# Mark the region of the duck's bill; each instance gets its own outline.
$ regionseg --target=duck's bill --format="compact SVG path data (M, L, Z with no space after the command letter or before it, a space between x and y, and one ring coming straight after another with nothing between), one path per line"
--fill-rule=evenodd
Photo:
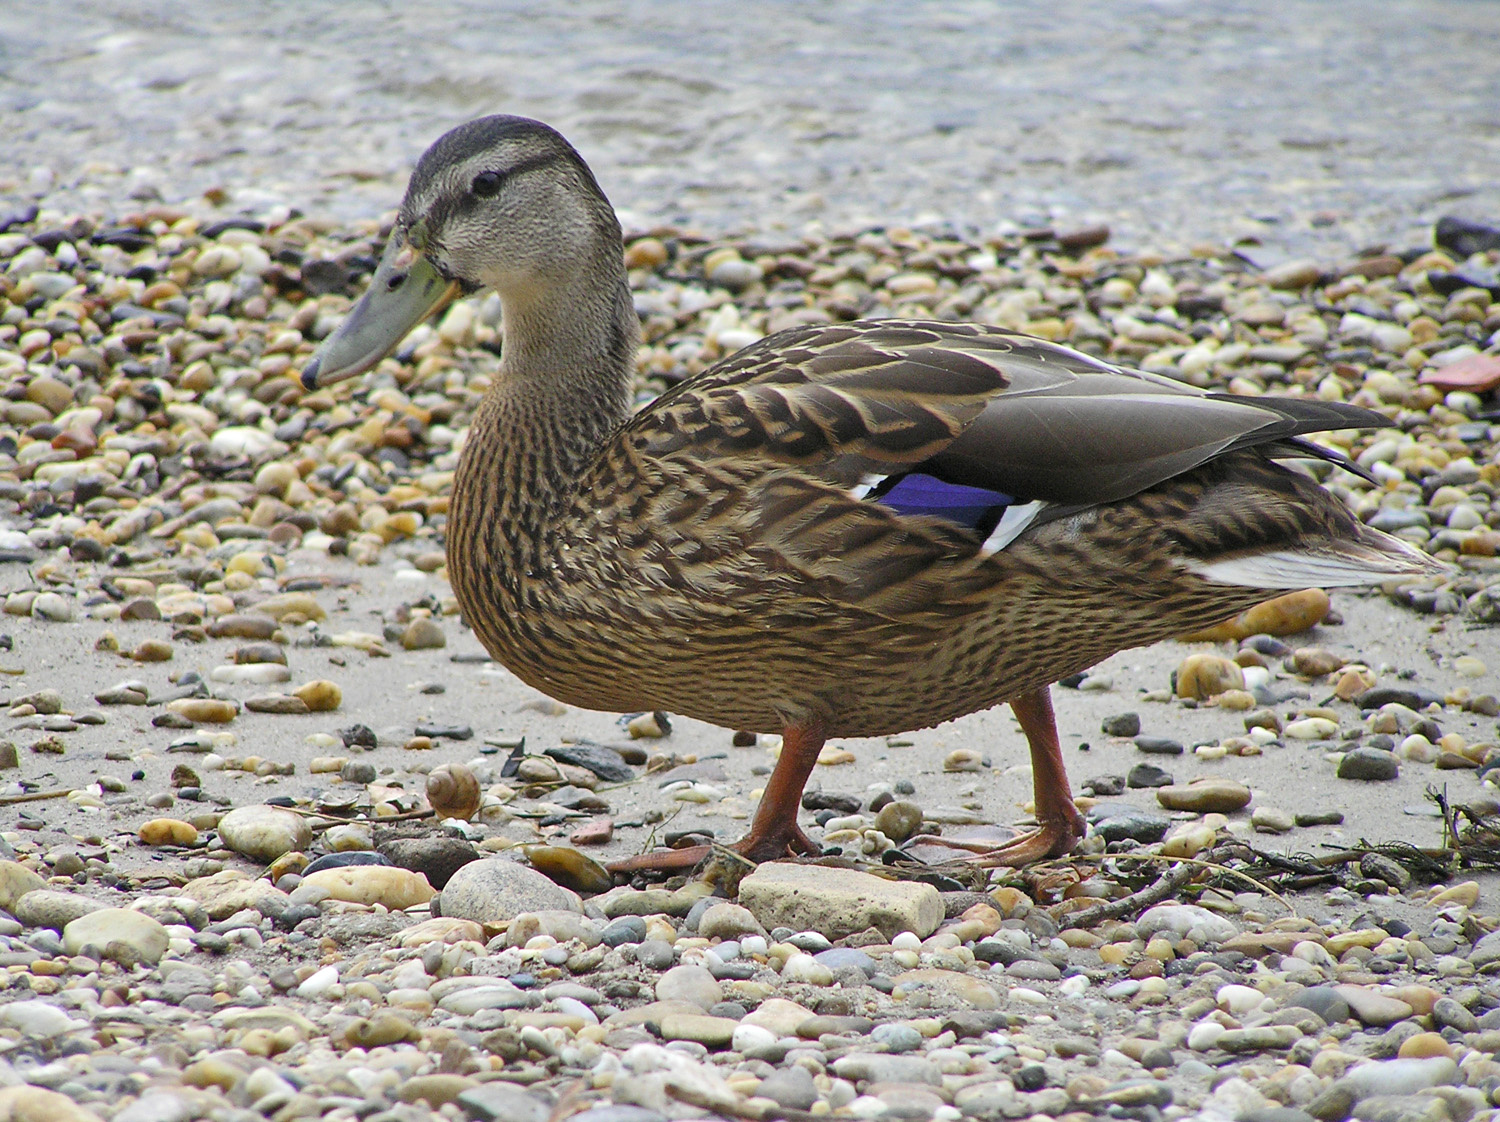
M399 237L392 237L369 287L340 326L327 337L301 375L303 387L312 390L365 372L396 348L412 329L451 302L460 292L459 284L442 276L430 261Z

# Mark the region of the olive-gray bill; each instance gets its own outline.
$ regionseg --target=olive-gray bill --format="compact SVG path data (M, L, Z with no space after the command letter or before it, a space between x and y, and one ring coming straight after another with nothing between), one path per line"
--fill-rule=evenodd
M462 289L458 282L443 276L432 263L399 229L394 230L369 287L339 327L328 337L302 372L301 383L310 390L358 375L372 367L393 350L412 329L452 301Z

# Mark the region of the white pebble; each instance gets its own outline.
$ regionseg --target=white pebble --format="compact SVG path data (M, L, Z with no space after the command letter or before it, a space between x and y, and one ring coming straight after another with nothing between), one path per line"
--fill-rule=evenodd
M1032 989L1024 987L1010 988L1008 995L1010 999L1038 1005L1046 1005L1051 1003L1051 999L1046 995Z
M1271 673L1266 667L1256 666L1242 667L1242 673L1244 681L1244 689L1252 692L1257 688L1267 685L1271 680Z
M1332 967L1335 963L1333 958L1325 948L1319 944L1308 940L1303 940L1293 946L1291 955L1299 959L1320 967Z
M318 970L299 985L296 992L298 997L305 999L315 999L327 993L339 980L338 968L334 965L329 965Z
M210 448L214 453L225 456L237 455L255 458L271 452L278 444L274 437L260 429L247 426L232 426L217 430L209 440Z
M1412 734L1401 741L1396 752L1399 758L1411 761L1429 763L1437 759L1438 749L1426 737L1419 734Z
M35 597L31 610L33 617L45 619L56 622L67 622L73 620L75 613L75 605L72 599L55 592L43 592Z
M1195 1051L1208 1051L1216 1045L1219 1039L1227 1030L1226 1026L1216 1021L1208 1020L1195 1024L1190 1031L1187 1039L1188 1047Z
M777 1037L772 1031L757 1025L741 1023L732 1032L731 1046L735 1052L743 1053L752 1049L766 1047L775 1043Z
M277 663L251 663L219 666L213 669L210 676L212 681L220 683L266 685L290 680L291 674L287 666Z
M1283 730L1284 736L1291 739L1306 740L1326 740L1335 737L1338 732L1338 722L1322 717L1308 717L1288 723Z
M859 830L866 825L866 820L862 814L852 814L829 819L823 826L825 836L830 833L841 830Z
M1252 987L1235 984L1221 986L1216 993L1216 999L1220 1006L1232 1015L1239 1016L1259 1008L1264 1000L1264 995L1258 990Z
M598 1017L591 1008L578 999L569 997L561 997L554 1000L553 1004L558 1012L579 1017L589 1024L598 1024Z
M36 1000L25 1000L11 1003L0 1008L0 1022L19 1030L27 1037L42 1038L53 1037L72 1030L85 1027L85 1023L71 1018L66 1012L47 1002Z
M811 955L799 952L788 959L782 970L782 977L788 981L804 983L821 986L832 985L833 975L830 968L819 962Z
M906 930L897 934L891 941L891 946L898 950L919 950L922 941L913 933Z

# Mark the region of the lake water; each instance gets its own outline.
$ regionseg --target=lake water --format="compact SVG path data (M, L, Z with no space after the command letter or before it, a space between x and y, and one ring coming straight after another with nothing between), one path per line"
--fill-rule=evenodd
M506 111L540 117L564 131L588 159L628 223L684 222L710 231L832 229L882 222L942 221L981 231L1006 223L1110 221L1121 244L1169 246L1254 235L1277 251L1344 251L1374 241L1414 244L1443 212L1500 222L1500 3L1302 0L919 3L762 0L538 4L442 0L420 4L202 0L181 5L115 0L109 3L5 3L0 20L0 205L48 195L52 205L122 213L156 196L175 203L218 187L251 212L279 199L336 219L374 215L395 205L413 158L444 129L473 115Z

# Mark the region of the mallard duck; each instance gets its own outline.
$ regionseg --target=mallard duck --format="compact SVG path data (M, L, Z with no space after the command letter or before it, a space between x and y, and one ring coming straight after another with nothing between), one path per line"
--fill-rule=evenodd
M503 306L503 360L463 442L447 525L448 572L461 612L491 655L526 683L567 704L610 711L667 710L739 730L782 734L783 748L740 852L758 861L818 850L796 823L801 793L826 738L900 734L1008 701L1030 743L1037 827L982 856L1014 865L1069 852L1085 831L1070 794L1050 701L1050 684L1114 653L1218 622L1282 589L1359 584L1434 570L1434 562L1411 546L1362 525L1328 490L1278 460L1307 456L1354 466L1304 438L1317 431L1386 425L1383 416L1342 403L1208 393L1008 330L972 323L878 320L803 327L768 336L632 412L631 384L639 335L615 213L583 159L559 133L535 120L491 115L448 131L419 158L371 287L302 372L306 387L323 386L371 368L415 326L460 294L492 288ZM631 857L616 869L683 868L704 856L695 848Z

